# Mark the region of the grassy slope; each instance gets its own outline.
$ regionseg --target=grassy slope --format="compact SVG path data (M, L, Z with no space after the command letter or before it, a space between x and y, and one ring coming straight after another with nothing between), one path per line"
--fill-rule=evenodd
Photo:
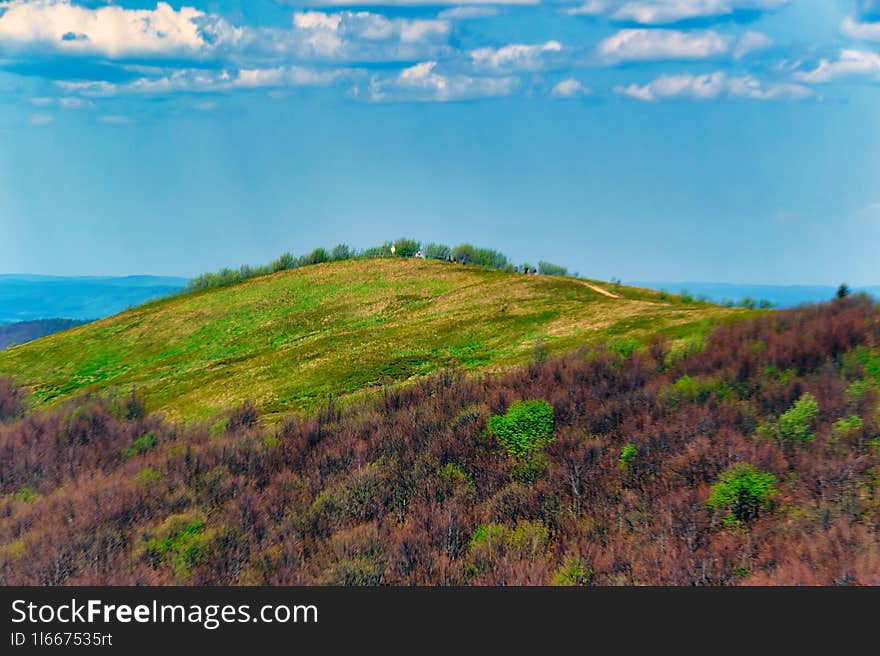
M705 321L744 312L703 304L688 304L645 290L624 287L616 290L623 298L606 298L573 279L513 274L430 261L394 259L349 261L313 266L253 279L238 285L168 298L0 353L0 375L13 374L17 383L31 389L36 404L49 404L86 390L128 390L135 384L151 408L179 417L201 417L252 397L267 414L294 408L307 408L329 393L345 394L429 373L443 366L458 365L471 370L489 370L528 361L539 339L552 354L595 339L642 339L657 331L679 337L705 326Z

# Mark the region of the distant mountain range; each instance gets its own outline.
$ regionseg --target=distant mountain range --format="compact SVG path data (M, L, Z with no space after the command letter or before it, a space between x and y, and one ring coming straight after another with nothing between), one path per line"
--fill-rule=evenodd
M823 302L835 297L838 286L808 285L787 285L711 283L690 281L682 282L656 282L634 281L626 284L677 294L685 291L695 297L702 296L713 303L724 303L729 300L738 303L744 298L769 301L779 308L793 307L807 303ZM853 288L853 292L864 291L880 299L880 286L870 286L858 288Z
M131 306L137 306L148 300L158 298L178 291L188 283L187 278L140 275L121 277L61 277L19 274L0 275L0 324L60 317L77 320L93 320L117 313Z
M0 325L0 351L10 346L24 343L81 325L86 322L81 320L59 319L43 319L39 320L21 322L5 325Z

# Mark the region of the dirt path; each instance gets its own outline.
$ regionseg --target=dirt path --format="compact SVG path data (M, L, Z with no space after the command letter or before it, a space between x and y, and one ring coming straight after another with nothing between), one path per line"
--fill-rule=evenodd
M584 281L578 281L582 284L586 286L594 291L607 297L617 299L621 298L621 296L617 294L611 292L591 283Z

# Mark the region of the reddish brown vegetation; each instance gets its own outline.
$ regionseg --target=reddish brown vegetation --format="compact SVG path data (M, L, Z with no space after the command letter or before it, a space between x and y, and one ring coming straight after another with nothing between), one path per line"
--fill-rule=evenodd
M329 404L315 417L290 417L277 427L260 427L253 407L236 409L224 430L176 426L141 413L133 399L118 404L91 397L57 410L10 420L19 401L14 389L0 382L0 482L0 582L6 584L377 584L545 584L555 580L599 584L880 584L880 417L876 387L852 350L880 348L880 309L863 300L851 298L821 307L775 313L716 329L704 350L672 363L662 343L627 359L608 353L582 353L534 364L504 376L470 379L451 371L345 410ZM553 404L557 437L529 467L515 461L485 435L486 420L518 399L544 399ZM711 486L728 466L745 462L774 474L779 492L772 507L749 524L727 525L705 505ZM773 422L807 391L820 407L813 441L786 444L756 429ZM855 430L834 429L835 422L858 415L862 420ZM636 457L621 464L621 448L634 444ZM693 393L672 385L687 374ZM852 382L865 381L854 395Z

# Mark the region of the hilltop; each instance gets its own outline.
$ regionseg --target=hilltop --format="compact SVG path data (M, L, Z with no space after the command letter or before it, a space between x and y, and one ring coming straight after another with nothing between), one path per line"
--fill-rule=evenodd
M237 284L203 289L159 300L105 319L14 348L0 354L0 375L10 375L31 394L35 406L50 405L87 391L110 391L125 394L136 387L150 410L160 410L175 418L207 417L251 398L265 415L312 407L329 395L342 396L426 375L444 367L459 367L470 372L493 371L597 341L609 341L616 350L627 353L657 334L675 340L700 339L712 321L748 314L746 310L718 307L647 290L562 276L526 275L481 267L410 258L378 258L322 263L246 279Z

